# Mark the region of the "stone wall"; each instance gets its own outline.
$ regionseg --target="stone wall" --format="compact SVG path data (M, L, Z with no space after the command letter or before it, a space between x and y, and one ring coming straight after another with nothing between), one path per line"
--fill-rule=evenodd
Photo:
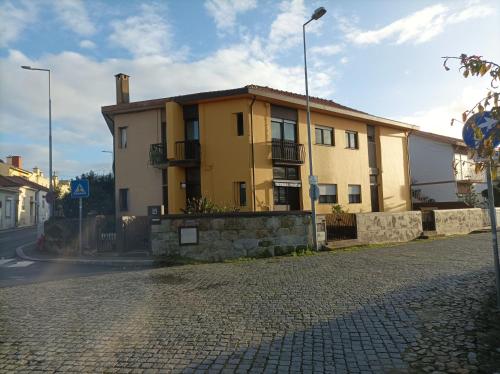
M487 209L473 208L469 209L443 210L434 210L436 229L436 233L440 235L467 234L476 230L483 229L490 226L489 213ZM497 227L499 227L500 219L500 208L496 208L497 223Z
M367 243L407 242L420 236L422 232L422 223L421 212L417 211L407 211L409 212L387 213L383 212L369 213L362 213L356 214L357 232L357 238L360 242Z
M305 249L312 241L312 235L311 216L309 212L258 212L254 213L235 213L200 215L172 215L161 219L160 224L152 226L151 242L153 255L177 256L204 261L218 261L243 257L261 257L284 254L297 249ZM196 227L198 231L198 244L180 245L179 227Z

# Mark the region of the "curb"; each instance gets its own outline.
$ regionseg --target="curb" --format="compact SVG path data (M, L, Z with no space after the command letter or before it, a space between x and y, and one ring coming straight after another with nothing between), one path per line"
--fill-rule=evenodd
M33 257L29 256L24 253L24 248L36 244L36 242L30 242L22 245L16 248L16 255L23 260L43 262L60 263L82 265L90 265L113 266L152 266L158 263L154 260L146 260L124 259L113 259L107 260L75 258L43 258Z

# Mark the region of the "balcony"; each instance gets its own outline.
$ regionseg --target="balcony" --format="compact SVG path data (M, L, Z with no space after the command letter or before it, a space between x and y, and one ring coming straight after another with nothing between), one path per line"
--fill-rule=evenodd
M175 144L175 158L169 161L170 166L195 167L199 166L201 158L200 145L199 140L187 140L185 141L177 141Z
M296 143L292 141L281 140L273 139L272 142L272 159L274 164L294 164L296 165L304 163L305 154L304 145Z
M168 162L166 150L166 144L162 143L159 143L155 144L151 144L150 146L149 157L150 164L155 167L162 169L168 167Z

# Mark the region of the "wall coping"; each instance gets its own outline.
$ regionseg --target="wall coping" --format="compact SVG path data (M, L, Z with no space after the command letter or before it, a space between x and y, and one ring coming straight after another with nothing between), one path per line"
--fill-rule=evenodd
M367 215L365 216L384 215L390 216L392 215L411 214L421 214L421 211L417 210L412 210L412 211L392 212L368 212L354 213L356 216L361 215L359 216Z
M227 212L219 213L197 214L174 214L162 215L161 218L162 220L167 219L195 219L228 218L236 218L243 217L247 218L258 217L288 216L302 216L311 215L311 211L264 211L262 212Z

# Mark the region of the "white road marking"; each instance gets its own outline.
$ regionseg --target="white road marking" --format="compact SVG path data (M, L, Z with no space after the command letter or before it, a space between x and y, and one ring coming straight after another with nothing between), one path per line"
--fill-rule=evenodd
M19 261L13 264L7 265L5 266L9 268L25 267L29 266L35 263L32 261Z
M2 266L11 262L15 261L15 259L11 258L9 259L0 259L0 266Z

